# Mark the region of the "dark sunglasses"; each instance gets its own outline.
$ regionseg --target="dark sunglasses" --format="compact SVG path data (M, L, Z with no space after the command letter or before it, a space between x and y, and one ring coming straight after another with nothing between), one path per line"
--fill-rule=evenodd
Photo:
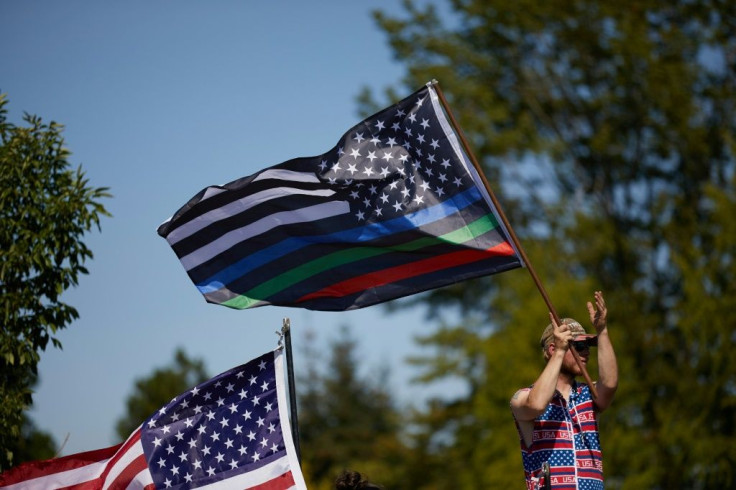
M594 338L590 338L583 340L575 340L571 342L574 349L578 352L582 352L589 348L593 346L597 346L597 337L592 337Z

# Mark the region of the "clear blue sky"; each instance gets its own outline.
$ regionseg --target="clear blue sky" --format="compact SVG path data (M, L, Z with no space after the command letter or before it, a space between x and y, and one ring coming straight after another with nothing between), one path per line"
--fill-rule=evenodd
M59 444L69 435L63 454L100 448L119 442L114 433L114 422L125 413L124 403L136 380L171 362L177 346L204 362L213 375L275 348L283 317L292 319L296 371L306 360L298 353L308 331L316 335L319 346L337 337L340 326L349 325L370 370L385 362L392 368L392 389L403 403L426 394L427 390L409 385L411 371L404 363L405 356L420 352L411 339L426 327L421 309L390 315L380 306L342 314L270 307L238 311L205 303L165 241L156 234L156 227L201 189L212 184L222 184L291 158L315 155L330 149L344 132L359 120L355 95L366 85L380 92L387 85L398 85L404 68L393 61L385 36L376 28L368 12L375 8L397 10L396 1L155 1L45 1L3 0L0 4L0 91L8 94L11 121L20 124L23 111L63 123L73 166L83 165L92 186L109 186L114 197L105 204L114 217L103 220L101 233L95 231L84 238L96 256L88 265L90 274L63 298L78 309L81 317L58 335L64 350L49 348L42 356L39 384L32 416L40 428L51 432Z

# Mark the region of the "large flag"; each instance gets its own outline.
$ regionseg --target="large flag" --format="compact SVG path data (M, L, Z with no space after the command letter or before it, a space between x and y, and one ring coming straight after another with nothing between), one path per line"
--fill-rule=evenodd
M320 156L293 159L222 186L210 186L201 191L158 228L158 233L168 241L197 288L209 302L240 309L268 304L338 311L359 308L468 279L516 268L523 264L497 217L497 213L479 175L462 150L457 137L448 123L433 85L429 85L356 125L341 137L335 147Z
M233 488L267 490L306 489L291 436L283 376L283 355L278 349L217 376L178 396L145 421L124 443L105 449L76 454L60 458L22 464L0 475L0 488L6 490L77 489L81 490L114 489L229 489Z

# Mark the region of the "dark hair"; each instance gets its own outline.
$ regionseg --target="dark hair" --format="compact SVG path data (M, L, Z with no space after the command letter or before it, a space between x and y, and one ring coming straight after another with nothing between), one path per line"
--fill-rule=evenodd
M335 490L380 490L383 488L372 483L363 477L359 472L346 470L338 476L335 482Z

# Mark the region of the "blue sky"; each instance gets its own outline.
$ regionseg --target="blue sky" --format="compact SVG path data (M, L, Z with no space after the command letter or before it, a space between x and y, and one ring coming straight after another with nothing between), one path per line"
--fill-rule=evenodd
M81 318L58 335L64 350L50 348L41 356L40 382L31 414L39 427L50 432L59 443L69 436L62 454L101 448L118 442L113 423L125 413L124 403L136 380L171 362L176 348L181 347L192 357L204 359L210 374L218 373L275 348L283 317L292 321L296 371L306 362L299 351L310 332L321 346L337 336L341 326L350 326L368 370L387 363L392 371L392 389L403 403L426 395L429 390L408 384L412 373L404 363L405 356L420 352L411 339L427 327L420 308L389 315L379 306L342 314L270 307L238 311L205 303L164 240L156 234L156 227L203 187L227 182L291 158L319 154L331 148L345 131L360 120L355 97L364 85L379 92L388 85L397 86L404 72L368 13L374 8L397 10L395 1L169 1L41 1L5 0L0 3L0 92L8 94L11 121L20 124L23 111L62 123L73 166L81 164L93 186L109 186L114 197L105 202L113 217L102 220L102 230L84 238L95 254L79 286L66 294L64 300L78 308Z

